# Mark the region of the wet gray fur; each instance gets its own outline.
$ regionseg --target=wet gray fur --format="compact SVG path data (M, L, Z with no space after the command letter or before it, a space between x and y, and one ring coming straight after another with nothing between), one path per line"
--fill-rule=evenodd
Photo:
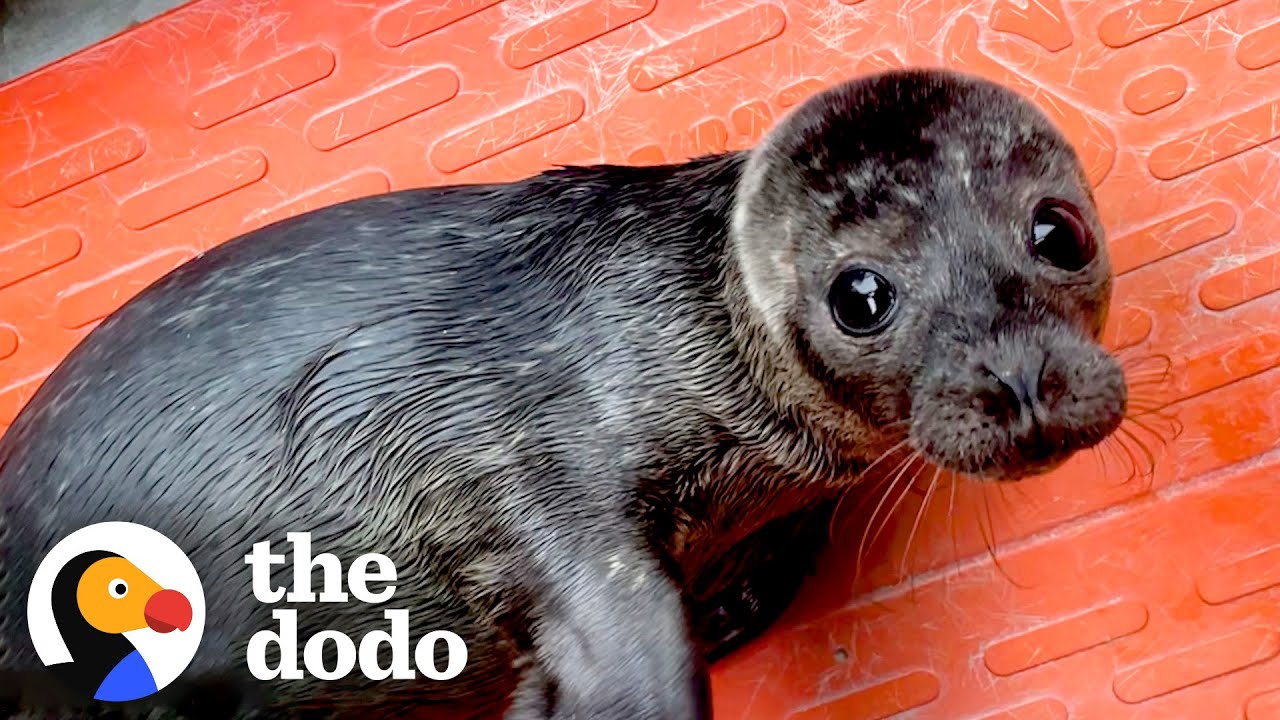
M427 716L644 720L706 719L705 663L755 635L781 612L826 537L829 509L874 458L898 446L972 475L1009 480L1050 467L1112 432L1125 411L1125 386L1118 366L1096 343L1112 280L1104 249L1081 271L1068 274L1028 252L1031 212L1044 196L1074 203L1101 245L1102 231L1079 163L1062 136L1030 105L990 83L944 72L911 70L832 87L791 114L755 149L666 166L566 168L509 184L407 190L318 210L227 242L163 278L106 320L56 369L0 443L0 667L14 683L40 670L24 626L26 590L41 556L66 533L97 520L128 520L153 526L184 548L201 574L210 612L202 648L180 682L157 698L193 718L256 712L309 716L427 711ZM255 543L300 530L347 562L371 550L390 555L403 578L391 606L410 608L413 640L433 629L453 629L470 645L469 668L453 683L257 683L247 680L243 645L257 629L274 627L269 610L252 599L244 556ZM834 274L851 263L873 267L898 286L896 319L878 335L851 338L835 326L826 299ZM380 609L354 604L303 608L303 639L317 628L387 629ZM1033 408L1007 404L992 368L1022 369L1039 363L1046 391Z

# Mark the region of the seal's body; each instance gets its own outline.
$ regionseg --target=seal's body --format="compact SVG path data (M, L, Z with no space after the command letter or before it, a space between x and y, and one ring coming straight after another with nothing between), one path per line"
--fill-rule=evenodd
M1124 413L1125 387L1117 365L1094 343L1110 293L1110 273L1087 186L1068 145L1031 106L998 87L949 73L892 73L840 86L806 103L755 149L670 166L569 168L510 184L401 191L326 208L249 233L175 270L109 317L55 370L0 443L0 672L39 668L23 626L25 591L43 554L71 530L106 519L145 523L176 541L201 573L209 611L201 650L177 687L161 697L191 711L231 710L196 697L235 698L241 709L418 712L433 717L680 719L708 717L703 666L767 624L784 606L826 534L829 506L877 456L905 446L946 467L991 478L1015 478L1053 465L1114 431ZM377 551L396 561L401 579L392 606L411 609L414 631L453 630L469 645L468 668L454 681L247 682L244 647L253 631L275 627L270 607L254 600L244 556L256 541L282 542L291 531L311 531L316 547L346 560ZM353 637L387 626L379 608L352 603L301 607L300 636L335 627Z

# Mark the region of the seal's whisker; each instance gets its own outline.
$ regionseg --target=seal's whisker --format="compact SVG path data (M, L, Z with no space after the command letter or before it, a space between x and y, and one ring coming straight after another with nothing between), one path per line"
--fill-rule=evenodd
M1151 412L1134 415L1126 415L1125 419L1151 435L1163 445L1167 445L1180 437L1184 429L1181 421L1176 415L1157 412ZM1170 425L1170 433L1168 437L1149 425L1140 418L1152 416Z
M896 487L899 480L911 466L917 458L916 453L912 453L897 465L876 484L875 493L869 493L860 505L860 509L874 494L879 494L879 501L865 523L859 545L858 560L860 566L862 556L869 542L870 529ZM884 493L879 493L880 488L885 488ZM861 571L859 566L858 575Z
M1122 356L1118 358L1119 365L1127 370L1132 367L1139 367L1146 363L1157 363L1163 368L1160 372L1167 373L1171 373L1174 364L1170 356L1162 353L1154 353L1156 354L1132 355Z
M1172 383L1167 379L1150 378L1127 383L1127 396L1126 405L1131 407L1136 404L1141 405L1168 406L1177 400L1172 387Z
M1169 412L1169 403L1164 403L1136 401L1138 402L1130 402L1128 408L1129 412L1126 413L1126 417L1136 416L1157 415L1161 415Z
M1140 384L1163 383L1170 381L1173 377L1172 370L1164 368L1149 368L1137 370L1129 369L1125 370L1125 380L1128 385L1132 386Z
M876 458L858 474L851 484L855 487L867 477L872 469L881 462L895 453L910 442L910 438L904 438L903 440L888 449ZM829 520L828 533L829 538L834 537L839 520L841 510L845 501L853 490L848 490L839 497ZM855 509L860 509L863 505L860 503Z
M1168 402L1159 396L1169 392L1173 384L1173 379L1171 374L1167 372L1151 373L1138 373L1126 372L1125 381L1129 402L1141 402L1145 401L1158 402Z
M1174 415L1160 410L1127 413L1122 419L1122 425L1128 424L1142 430L1158 441L1161 446L1167 446L1176 440L1184 430L1181 420ZM1149 423L1154 423L1157 427L1153 428Z
M1139 384L1129 384L1126 405L1131 406L1135 404L1165 406L1171 405L1180 399L1169 382L1160 382L1152 381Z
M1120 460L1128 460L1129 470L1129 478L1124 481L1128 482L1138 477L1139 471L1139 466L1138 457L1133 455L1133 448L1128 446L1130 444L1125 442L1125 437L1123 433L1115 432L1106 438L1106 446L1111 448L1117 455L1124 451L1124 455Z
M957 487L960 483L960 479L954 471L948 471L951 486L950 488L948 510L948 522L953 543L953 554L958 560L959 556L958 539L956 534L955 509Z
M999 562L994 548L994 544L988 535L987 526L983 522L983 514L979 512L978 519L978 528L988 554L991 559L999 567ZM983 505L987 522L991 527L991 531L990 535L994 537L994 523L990 511L990 507L987 495L987 487L985 484L980 487L980 494L983 500Z
M1141 408L1152 409L1161 409L1166 408L1179 400L1156 383L1147 385L1135 386L1129 386L1126 404L1127 409Z
M1107 475L1106 458L1101 449L1104 443L1100 443L1090 448L1089 451L1103 476Z
M879 456L862 471L859 475L859 479L866 476L873 468L883 460L899 450L910 442L910 437L904 439L887 450Z
M1132 449L1124 440L1124 436L1119 434L1113 434L1104 441L1104 446L1110 450L1120 463L1122 467L1128 466L1128 474L1119 485L1125 485L1137 479L1140 474L1139 463Z
M1123 441L1124 436L1117 433L1113 433L1101 443L1100 447L1116 460L1121 470L1126 475L1117 485L1122 486L1134 481L1140 473L1137 459L1133 452Z
M881 497L874 510L868 519L861 538L857 554L855 574L860 577L862 573L862 562L869 543L874 544L874 539L869 539L871 527L890 496L894 493L898 483L912 465L920 456L918 452L913 451L904 462L899 465L897 470L888 484L888 488Z
M1001 503L1003 503L1007 508L1010 504L1007 493L1012 492L1024 494L1024 485L1019 483L1000 482L996 484L997 491Z
M906 576L915 537L923 518L927 512L934 493L938 484L941 468L935 468L934 474L916 514L916 518L910 531L900 567L900 575Z
M1097 463L1101 477L1109 477L1112 475L1110 461L1114 458L1118 458L1123 467L1123 460L1117 456L1112 440L1109 436L1096 445L1091 450Z
M1173 406L1174 402L1147 396L1131 396L1126 408L1124 419L1137 422L1138 418L1155 419L1174 427L1172 434L1165 439L1162 435L1162 440L1170 441L1176 438L1180 433L1181 422L1177 418L1177 411Z
M853 493L853 489L848 489L839 496L828 520L827 536L829 541L833 540L836 536L837 527L840 523L841 511L847 498Z
M864 521L855 565L855 577L862 577L862 557L867 544L869 530L872 523L889 497L891 489L899 476L908 469L916 457L913 453L904 458L878 479L874 483L863 495L851 513L856 518L872 499L879 496L880 500L869 517ZM888 486L883 495L878 491Z
M889 510L883 517L876 531L872 537L870 543L872 547L884 531L888 528L890 521L900 508L902 504L910 493L911 489L927 467L927 462L920 465L905 483L901 483L901 488L897 493L898 497ZM921 459L918 455L917 459Z
M984 483L981 490L987 523L984 527L980 514L978 521L979 531L982 537L989 556L998 572L1014 585L1020 588L1027 588L1024 584L1018 582L1007 572L999 558L996 549L997 544L994 519L991 511L987 489L988 484Z
M959 483L959 479L954 471L946 471L950 478L950 495L948 509L948 518L954 518L955 511L956 489Z
M1126 383L1127 395L1126 404L1140 403L1157 404L1168 404L1173 402L1174 389L1171 381L1166 379L1150 378L1145 378Z
M1136 433L1121 425L1118 431L1124 434L1124 436L1137 446L1137 449L1141 454L1146 463L1140 475L1146 478L1146 483L1144 487L1144 492L1150 490L1151 484L1154 480L1156 465L1156 455L1151 449Z
M875 497L877 492L888 484L891 478L902 471L920 456L913 452L909 454L876 480L873 483L862 496L860 501L852 511L856 513L866 508L867 504Z
M1160 385L1168 383L1172 380L1172 372L1165 370L1156 370L1137 371L1125 371L1125 382L1130 388L1151 385Z

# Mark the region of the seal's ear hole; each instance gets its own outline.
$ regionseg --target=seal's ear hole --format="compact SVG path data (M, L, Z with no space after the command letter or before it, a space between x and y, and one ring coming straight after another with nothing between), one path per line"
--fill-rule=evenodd
M1091 262L1096 254L1096 243L1075 208L1064 202L1047 199L1038 205L1033 216L1030 244L1031 252L1039 259L1061 269L1073 272L1081 270Z
M892 318L897 296L895 288L883 275L864 267L849 267L842 271L833 282L828 295L828 300L834 320L844 333L857 336L869 335L884 330Z

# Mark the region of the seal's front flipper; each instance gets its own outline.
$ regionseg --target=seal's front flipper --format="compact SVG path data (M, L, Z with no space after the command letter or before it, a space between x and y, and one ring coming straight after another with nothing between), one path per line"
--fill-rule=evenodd
M570 565L552 569L532 618L534 647L523 668L521 681L504 720L711 720L705 668L691 640L681 594L653 557L641 550L584 541L571 553L547 553Z
M814 509L796 513L770 523L739 544L695 579L691 612L694 636L708 662L715 662L760 635L782 615L807 577L813 572L817 558L828 539L834 503L829 502Z

